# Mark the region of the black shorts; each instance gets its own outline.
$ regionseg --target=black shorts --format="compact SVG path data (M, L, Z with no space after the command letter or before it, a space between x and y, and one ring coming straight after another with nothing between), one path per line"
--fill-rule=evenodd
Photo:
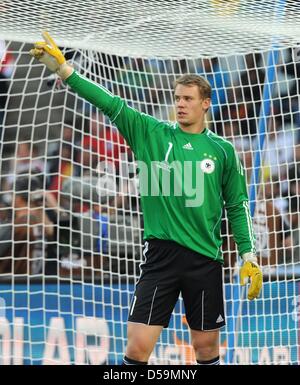
M223 293L222 264L174 242L155 239L145 242L143 254L146 261L141 264L141 275L136 285L135 292L131 304L128 321L152 325L168 326L172 312L176 304L180 291L184 302L187 322L192 330L211 330L218 329L225 325Z

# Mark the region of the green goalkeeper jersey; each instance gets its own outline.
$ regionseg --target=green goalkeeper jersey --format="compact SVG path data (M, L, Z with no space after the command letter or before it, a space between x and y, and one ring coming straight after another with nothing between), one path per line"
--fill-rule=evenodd
M240 255L249 252L255 252L255 241L248 204L248 198L244 171L239 159L231 143L216 135L207 128L200 134L191 134L183 131L177 123L160 121L130 107L119 97L113 95L103 87L83 77L75 71L65 82L82 97L100 109L120 131L133 151L138 162L141 200L144 217L144 239L154 238L173 241L213 259L223 262L221 250L221 222L224 205Z

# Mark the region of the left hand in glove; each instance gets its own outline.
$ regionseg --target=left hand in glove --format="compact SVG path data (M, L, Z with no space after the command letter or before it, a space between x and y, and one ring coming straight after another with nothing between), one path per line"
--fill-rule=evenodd
M248 299L251 300L258 297L260 293L262 287L263 279L263 275L261 270L257 262L257 258L251 253L245 253L242 257L244 262L240 270L240 282L243 287L250 277L250 287L248 293Z

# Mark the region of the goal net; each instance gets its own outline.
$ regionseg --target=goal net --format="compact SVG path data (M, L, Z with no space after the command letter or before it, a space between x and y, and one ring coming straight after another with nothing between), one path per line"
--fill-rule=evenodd
M296 1L246 0L136 0L34 1L6 0L0 6L0 246L0 364L121 364L126 345L126 324L132 295L142 259L143 223L135 158L127 145L112 123L90 104L82 99L28 54L33 42L41 39L41 31L48 30L78 72L125 99L130 106L163 120L174 120L173 97L173 81L182 73L196 73L205 76L213 88L212 105L206 121L208 127L234 144L244 166L249 188L250 207L257 239L258 258L263 267L264 283L260 298L249 303L238 281L239 259L225 212L222 221L226 318L227 324L221 331L221 361L226 364L299 364L300 282L299 183L300 138L299 89L300 27L299 8ZM183 303L179 298L168 328L163 331L149 362L153 364L191 364L196 360L190 343Z

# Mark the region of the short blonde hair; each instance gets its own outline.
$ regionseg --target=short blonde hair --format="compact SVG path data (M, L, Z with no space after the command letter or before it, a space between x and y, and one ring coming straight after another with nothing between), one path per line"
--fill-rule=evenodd
M211 100L212 89L210 83L204 78L198 75L194 74L184 74L175 80L174 85L174 89L175 89L177 85L182 84L180 85L190 86L195 85L198 87L200 94L203 99L210 98Z

